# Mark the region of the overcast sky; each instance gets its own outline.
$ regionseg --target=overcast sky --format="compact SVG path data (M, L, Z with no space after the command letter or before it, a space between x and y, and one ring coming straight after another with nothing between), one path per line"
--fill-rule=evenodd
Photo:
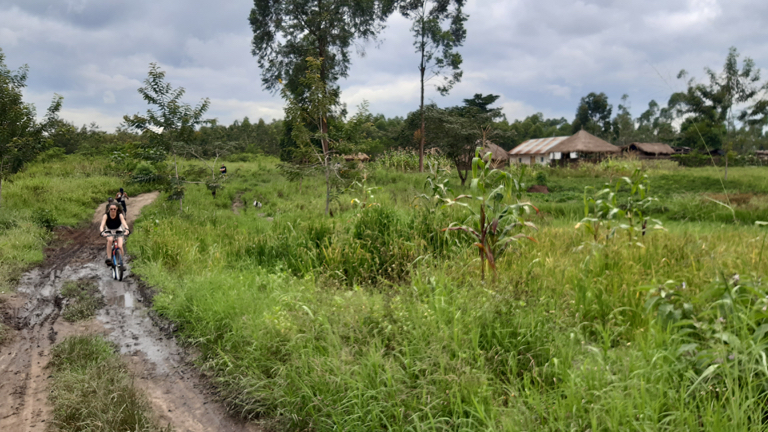
M606 92L615 108L624 92L629 95L633 114L638 115L652 98L665 105L671 92L683 89L685 84L675 78L681 68L700 78L706 65L720 71L730 46L736 46L742 55L753 58L758 67L768 68L768 0L468 0L467 41L462 49L464 78L446 98L430 87L426 97L441 106L455 105L477 93L497 93L509 121L541 111L547 117L573 118L579 99L590 92ZM144 112L148 107L136 91L146 77L150 61L159 63L169 82L187 88L186 102L194 104L206 96L212 100L209 115L227 124L244 117L269 120L283 117L283 100L261 89L257 60L250 55L251 32L247 19L252 3L248 0L0 0L0 45L12 70L26 63L31 69L25 96L43 114L55 92L65 97L62 117L79 125L95 122L106 130L113 130L126 114ZM348 79L341 81L342 97L352 111L362 100L369 100L371 112L402 116L418 107L418 57L414 54L408 21L393 15L378 44L367 44L365 57L355 56Z

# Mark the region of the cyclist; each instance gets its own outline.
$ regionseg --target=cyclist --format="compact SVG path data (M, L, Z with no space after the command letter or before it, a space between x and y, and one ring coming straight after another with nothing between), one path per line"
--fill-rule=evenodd
M222 175L226 175L227 173L227 169L225 165L223 164L222 163L220 170L220 174Z
M127 194L125 193L123 188L120 188L119 192L116 195L116 199L119 204L122 205L124 214L127 214L127 204L126 202L129 198Z
M112 264L111 246L115 236L115 233L120 232L128 233L128 226L118 204L116 202L112 202L107 207L106 214L103 216L100 227L100 233L107 238L107 258L104 262L108 265ZM124 247L124 237L117 237L117 244L123 256L125 256Z

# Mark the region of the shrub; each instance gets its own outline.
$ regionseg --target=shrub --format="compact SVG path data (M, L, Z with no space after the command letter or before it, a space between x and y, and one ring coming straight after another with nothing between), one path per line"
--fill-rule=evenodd
M33 211L33 219L36 224L42 228L52 231L57 225L57 220L54 212L49 209L45 208L39 208Z

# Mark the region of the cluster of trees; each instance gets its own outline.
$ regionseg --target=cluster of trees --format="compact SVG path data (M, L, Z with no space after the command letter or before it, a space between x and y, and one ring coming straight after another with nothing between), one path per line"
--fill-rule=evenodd
M42 122L37 122L35 107L31 104L24 102L22 92L25 87L29 68L25 65L14 71L9 69L5 63L5 56L0 48L0 203L2 198L2 185L4 180L21 169L25 164L50 145L50 139L49 134L53 126L59 121L58 114L62 105L62 96L55 95L52 102Z
M638 118L633 118L629 110L628 96L624 95L615 116L611 117L613 109L605 93L591 93L581 99L570 133L583 129L615 144L622 145L632 142L663 142L671 145L711 151L719 149L745 152L768 147L768 136L764 133L768 122L768 82L760 82L760 71L751 59L746 57L739 68L739 54L736 48L730 48L721 72L705 69L706 80L689 79L685 91L672 93L666 107L661 106L655 101L651 101L647 109ZM678 75L678 79L687 79L689 74L683 70Z

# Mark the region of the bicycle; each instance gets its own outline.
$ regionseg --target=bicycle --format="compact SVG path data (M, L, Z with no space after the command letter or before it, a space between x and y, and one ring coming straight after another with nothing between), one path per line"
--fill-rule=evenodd
M112 256L112 262L111 266L113 279L121 282L123 278L124 268L123 254L118 246L118 242L117 239L121 237L127 238L130 233L123 231L117 231L105 230L100 234L104 237L113 236L111 256ZM125 246L125 241L123 244L123 249Z

